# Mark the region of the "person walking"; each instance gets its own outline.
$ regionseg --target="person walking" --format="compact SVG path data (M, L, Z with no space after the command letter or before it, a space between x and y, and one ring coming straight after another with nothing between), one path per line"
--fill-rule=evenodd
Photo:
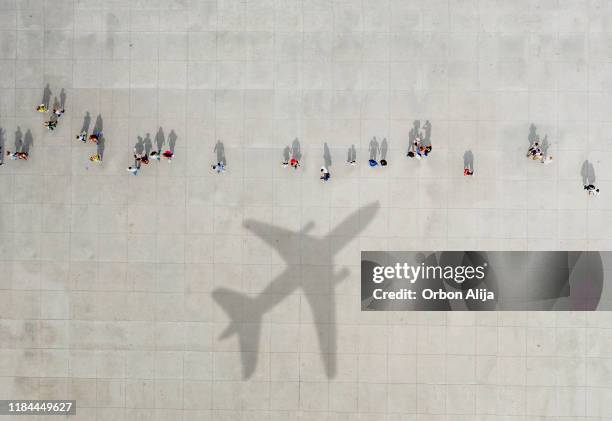
M407 156L411 158L415 158L419 160L423 158L422 151L422 147L424 151L424 149L421 144L421 140L419 136L417 136L412 143L408 152L407 151Z
M95 144L97 144L98 143L100 138L102 135L102 133L100 132L93 132L89 137L89 141Z
M139 168L140 166L140 164L148 165L149 161L148 157L146 153L141 153L137 152L136 148L134 148L134 152L133 156L136 163L137 161Z
M295 170L300 166L299 161L293 155L289 161L289 165Z
M7 151L6 154L11 160L15 160L19 159L22 160L26 160L29 158L29 154L26 152L13 152Z
M326 167L321 167L321 171L320 169L321 174L320 179L325 182L329 180L331 176L330 172L329 171Z
M57 126L57 120L50 120L45 122L44 121L44 125L49 131L53 131Z
M139 172L140 168L140 166L136 163L135 162L134 166L129 166L127 169L127 171L131 173L132 175L137 176Z
M587 184L589 185L584 185L584 190L586 190L588 195L591 196L595 196L599 195L600 191L600 189L598 188L596 188L596 186L592 184Z
M81 133L76 136L76 139L84 143L87 141L87 133L86 131L82 131Z
M164 158L170 163L174 157L174 153L170 150L165 150L160 156Z
M540 144L539 138L536 137L531 145L528 150L527 157L533 160L541 160L542 158L542 150Z
M212 169L219 173L225 172L225 164L222 162L217 162L216 164L212 165Z

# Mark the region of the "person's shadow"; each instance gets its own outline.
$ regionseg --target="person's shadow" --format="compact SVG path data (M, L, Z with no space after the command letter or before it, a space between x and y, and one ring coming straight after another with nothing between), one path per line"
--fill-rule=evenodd
M103 132L104 127L103 124L103 119L101 115L102 114L98 114L94 125L93 132L95 134L99 137L98 138L96 146L96 150L101 160L104 154L105 148L105 138Z
M175 130L171 130L168 136L168 138L169 150L173 152L174 153L175 148L177 139L178 137L174 131Z
M582 165L581 169L581 173L583 184L584 185L594 185L596 181L596 177L594 167L592 163L587 160L585 160Z
M143 141L144 147L144 152L147 156L150 155L152 148L152 143L149 132L147 133Z
M2 128L0 128L0 164L1 166L4 162L4 157L6 152L5 149L5 145L6 141L5 136L5 130Z
M103 135L103 119L101 115L99 113L96 118L96 121L94 125L93 132L93 133L97 134L100 139Z
M289 162L291 153L291 148L288 146L286 146L283 151L283 162Z
M349 147L347 157L347 162L351 163L352 162L356 162L356 149L354 144Z
M165 142L165 135L162 127L160 127L157 132L155 136L155 141L157 148L157 150L161 152L164 144Z
M411 151L415 152L415 147L414 143L417 138L420 134L420 120L414 120L413 125L413 126L409 132L408 137L409 135L409 140L408 151L406 152L410 153Z
M381 161L386 159L387 154L388 150L388 143L386 138L384 138L381 143L380 148L380 157Z
M295 138L292 143L291 150L291 155L296 159L299 161L301 160L302 156L300 143L298 139L299 138Z
M377 139L376 141L376 137L373 137L370 142L369 145L369 155L371 160L376 160L379 149L379 145Z
M144 138L143 143L145 146L145 152L146 150L147 145L152 145L152 141L151 138L150 133L146 133ZM159 148L156 150L161 151L161 149ZM141 137L138 138L141 139Z
M325 141L324 146L324 155L323 153L324 163L325 167L329 170L332 164L332 159L331 155L330 150L327 143Z
M62 88L60 94L60 105L61 109L63 109L65 108L66 98L67 97L66 94L65 89Z
M432 126L428 119L423 126L424 133L424 137L423 142L424 146L431 146L431 142Z
M473 171L474 165L474 158L473 154L471 150L466 150L463 157L464 163L464 168L468 168Z
M44 104L48 109L49 107L52 94L52 93L50 89L50 85L48 84L47 83L43 91L43 95L42 99L41 104Z
M91 124L91 116L89 112L90 111L87 111L84 117L82 126L81 131L81 132L85 132L87 133L89 132L89 128Z
M214 152L216 152L217 162L217 163L221 163L226 166L226 159L224 145L220 140L218 140L214 148Z
M134 150L136 154L143 154L143 153L145 150L145 143L142 137L138 135L137 140L137 141L134 147Z
M528 137L529 146L533 145L533 144L539 137L537 133L537 127L533 123L530 125Z
M105 146L105 138L104 136L100 136L96 145L97 152L100 158L100 160L102 160L104 156Z
M542 155L545 157L549 156L548 155L548 151L550 144L548 140L548 136L546 135L545 135L542 141L541 145Z
M413 126L409 132L409 139L411 143L419 136L420 130L420 120L414 120L413 125Z
M25 152L25 153L29 154L30 150L33 145L34 142L32 133L30 129L28 129L25 134L21 152Z
M23 151L21 149L23 145L23 134L20 127L18 125L16 132L15 131L14 144L15 152L19 152Z

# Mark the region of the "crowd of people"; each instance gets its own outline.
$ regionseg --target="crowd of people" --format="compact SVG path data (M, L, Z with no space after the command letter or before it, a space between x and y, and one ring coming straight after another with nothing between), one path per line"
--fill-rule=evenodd
M142 165L148 165L152 160L159 161L163 159L170 163L174 157L174 153L170 150L158 151L152 151L148 154L146 151L142 152L138 152L135 147L133 156L134 160L134 164L126 169L129 172L134 175L138 175L138 174L142 167Z
M410 142L407 157L419 160L427 158L432 152L433 148L431 142L431 123L427 120L422 128L418 119L409 134ZM158 161L165 160L170 163L175 155L172 149L163 150L159 144L157 150L150 151L134 149L133 157L134 163L128 167L127 171L134 175L138 175L142 167L148 165L153 160ZM532 124L529 135L530 143L526 156L529 159L546 165L553 161L553 157L548 154L548 147L547 136L541 141ZM37 112L48 115L43 124L49 131L54 131L65 112L63 102L58 102L56 97L53 108L49 107L48 86L45 91L45 100L35 108ZM86 117L87 123L76 137L78 141L85 143L89 142L98 146L97 151L88 158L92 162L102 162L103 138L101 127L88 134L89 112ZM380 145L374 137L370 143L370 157L367 164L372 168L388 166L388 162L386 158L387 142L385 138ZM300 162L301 156L299 144L296 138L292 145L285 148L284 159L281 165L286 168L290 167L296 170L301 166ZM219 174L225 172L227 166L222 142L217 142L215 149L217 153L217 161L211 165L212 170ZM331 180L331 157L326 143L325 145L324 164L320 169L320 179L325 182ZM0 151L0 156L4 153L12 160L29 160L29 151L23 148L18 147L16 142L17 151ZM464 176L474 176L473 159L472 151L467 151L464 157ZM594 184L585 182L584 189L589 196L599 195L600 190ZM351 166L357 166L357 160L355 147L351 146L346 163Z
M65 110L61 105L56 102L54 106L50 115L49 119L44 121L43 125L50 131L54 131L57 126L60 118L64 114ZM35 109L40 113L46 114L50 111L48 106L46 103L42 103Z

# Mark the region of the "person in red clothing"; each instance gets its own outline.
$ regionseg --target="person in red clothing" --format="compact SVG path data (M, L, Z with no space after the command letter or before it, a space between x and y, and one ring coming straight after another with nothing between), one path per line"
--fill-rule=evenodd
M296 169L300 166L299 162L295 157L291 157L289 164L292 168Z
M164 158L168 160L170 163L174 156L174 154L172 151L168 150L166 150L160 155Z

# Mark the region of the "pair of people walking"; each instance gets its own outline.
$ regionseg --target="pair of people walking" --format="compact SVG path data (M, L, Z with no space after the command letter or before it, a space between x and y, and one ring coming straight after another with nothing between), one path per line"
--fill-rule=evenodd
M369 157L368 164L371 168L375 168L380 164L381 167L384 167L388 165L386 158L388 149L388 143L385 137L379 145L376 137L373 137L369 145Z

